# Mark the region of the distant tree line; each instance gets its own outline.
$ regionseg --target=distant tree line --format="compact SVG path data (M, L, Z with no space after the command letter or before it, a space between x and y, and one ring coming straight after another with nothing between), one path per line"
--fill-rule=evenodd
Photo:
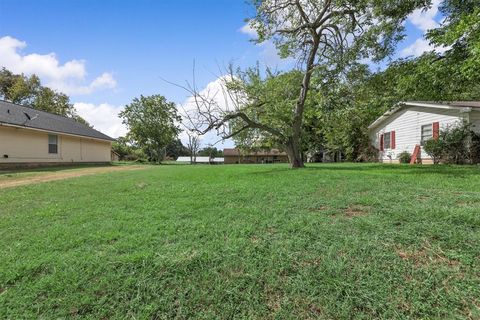
M112 148L119 156L121 161L157 162L156 154L149 153L148 148L142 147L129 137L128 133L126 137L119 137L112 143ZM182 143L180 139L177 138L166 145L165 150L164 159L175 160L181 156L185 156L189 157L192 155L190 150ZM223 151L213 147L208 146L200 149L195 153L195 156L223 157Z

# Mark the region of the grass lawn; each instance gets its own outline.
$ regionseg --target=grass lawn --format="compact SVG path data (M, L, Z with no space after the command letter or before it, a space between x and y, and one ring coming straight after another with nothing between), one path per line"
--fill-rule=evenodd
M145 170L116 172L0 190L0 318L153 318L159 319L216 318L338 319L403 318L480 318L480 168L435 166L411 167L396 165L325 164L313 165L301 170L289 170L286 165L154 166Z

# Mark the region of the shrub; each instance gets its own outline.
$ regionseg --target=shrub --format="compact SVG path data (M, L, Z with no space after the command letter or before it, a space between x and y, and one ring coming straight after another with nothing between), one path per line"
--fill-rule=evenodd
M470 125L466 123L461 123L463 124L457 126L453 126L441 132L440 139L443 143L443 147L442 160L447 163L456 164L460 164L464 162L470 158L469 149L470 139L472 135L472 132L470 128Z
M471 163L474 164L479 164L480 162L480 134L476 133L472 133L471 139L470 150L470 155Z
M425 152L432 158L434 164L438 164L442 158L445 152L444 142L443 139L430 139L425 142L424 147Z
M374 147L370 145L361 148L358 157L354 160L357 162L378 162L379 150Z
M410 163L411 159L411 154L407 151L402 151L398 156L399 162L402 163Z
M480 163L480 136L472 131L470 124L463 122L462 124L450 127L441 131L438 139L431 139L425 142L424 147L426 153L432 157L434 164L438 164L440 161L452 164L459 164L467 162L474 163Z

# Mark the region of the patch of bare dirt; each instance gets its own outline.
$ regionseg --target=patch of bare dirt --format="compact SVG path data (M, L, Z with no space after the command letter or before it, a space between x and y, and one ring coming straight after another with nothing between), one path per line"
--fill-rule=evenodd
M417 200L422 201L427 201L431 200L431 197L426 195L419 195L415 198L417 198Z
M398 256L403 260L408 261L412 263L416 266L442 265L450 267L454 267L459 265L458 261L451 259L445 256L443 252L436 250L432 249L428 244L424 244L421 249L413 250L407 250L399 248L395 250Z
M364 216L369 214L371 209L369 206L357 205L352 205L343 211L345 212L343 212L345 216L351 218L351 217Z
M268 287L265 291L266 300L266 304L269 310L274 314L278 312L281 308L282 300L282 296L280 292L276 290L269 288ZM276 318L272 315L273 317L271 318Z
M330 209L330 207L325 205L321 205L323 206L317 207L309 208L309 211L312 212L318 212L325 211Z
M123 171L139 170L147 168L147 166L112 166L108 167L96 167L72 170L73 171L63 171L43 173L38 175L18 178L18 179L4 181L0 181L0 189L15 187L40 183L74 178L83 176L99 174L112 172Z

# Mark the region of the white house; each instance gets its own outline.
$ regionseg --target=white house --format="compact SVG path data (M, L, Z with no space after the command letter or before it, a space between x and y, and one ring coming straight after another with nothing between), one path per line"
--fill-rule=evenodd
M423 142L431 138L438 137L439 131L443 129L465 121L472 124L472 129L477 132L480 132L480 101L458 101L454 102L400 102L392 109L385 113L369 126L369 133L372 144L379 150L379 161L384 162L398 162L398 155L402 152L406 151L414 155L416 146L419 152L419 156L425 164L432 161L430 157L425 153L422 146Z

